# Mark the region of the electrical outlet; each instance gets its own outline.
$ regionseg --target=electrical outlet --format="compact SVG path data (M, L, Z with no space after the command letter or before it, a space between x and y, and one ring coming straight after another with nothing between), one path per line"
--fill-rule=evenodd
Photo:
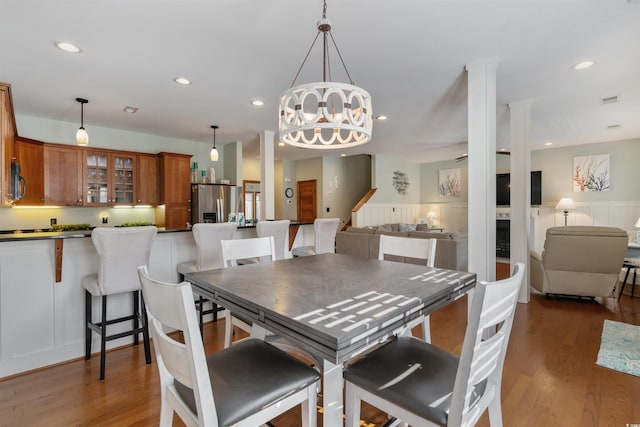
M50 225L52 226L57 224L57 218L53 217L55 218L50 218Z

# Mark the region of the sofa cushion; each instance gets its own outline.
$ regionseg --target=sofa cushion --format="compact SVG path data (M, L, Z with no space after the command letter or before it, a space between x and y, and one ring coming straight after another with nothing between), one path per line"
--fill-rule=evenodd
M404 237L409 237L410 233L411 232L406 231L402 232L403 231L386 231L378 229L375 234L380 235L384 234L385 235L395 236Z
M407 232L416 231L416 224L412 224L400 223L399 226L399 231L402 232Z
M415 231L429 231L429 228L427 224L417 224L416 227Z
M417 231L413 231L409 233L410 238L411 237L425 238L446 239L453 239L452 233L446 232L439 232Z
M375 227L349 227L346 231L354 233L373 234L377 231Z

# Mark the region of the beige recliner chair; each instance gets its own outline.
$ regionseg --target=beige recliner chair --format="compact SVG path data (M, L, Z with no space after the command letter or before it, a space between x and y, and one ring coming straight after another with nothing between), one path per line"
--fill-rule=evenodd
M552 294L597 297L612 297L626 253L628 242L627 232L619 228L596 226L567 226L565 227L552 227L547 230L546 237L542 254L531 251L531 286L543 293Z

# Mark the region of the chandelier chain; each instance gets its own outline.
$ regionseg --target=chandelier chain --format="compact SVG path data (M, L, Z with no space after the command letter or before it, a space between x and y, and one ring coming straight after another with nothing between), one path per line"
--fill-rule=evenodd
M293 87L306 62L320 34L320 32L318 32L308 51L305 56L290 86L291 87Z

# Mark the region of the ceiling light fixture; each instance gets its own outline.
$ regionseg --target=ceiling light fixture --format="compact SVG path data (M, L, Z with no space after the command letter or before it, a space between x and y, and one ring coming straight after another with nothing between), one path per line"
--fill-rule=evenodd
M177 84L184 85L190 85L191 83L192 82L188 79L183 77L178 77L174 78L174 80Z
M546 146L550 146L554 144L551 142L545 142L544 145Z
M83 123L83 110L84 104L88 103L88 100L83 98L76 98L76 101L81 104L81 125L76 134L76 141L77 145L82 146L87 146L89 142L89 138L88 134L84 128Z
M283 142L281 141L276 145L280 146L284 146L287 145Z
M367 91L354 85L346 66L331 32L331 23L326 18L327 4L324 0L322 19L317 24L318 32L297 73L289 89L281 94L279 106L279 135L281 140L287 144L303 148L324 149L346 148L363 144L371 140L372 124L372 115L371 96ZM304 65L321 33L323 40L323 81L298 85L294 85ZM329 38L332 43L349 80L350 84L332 82L329 57Z
M80 48L73 44L68 42L56 42L55 45L60 49L67 52L72 53L78 53L80 52Z
M218 161L219 156L218 152L216 148L216 130L220 127L216 125L211 125L210 127L214 130L213 139L213 146L210 152L210 160L213 161Z
M379 115L375 118L378 120L379 120L383 121L388 119L388 116L384 115Z
M574 65L573 69L576 70L581 70L586 69L594 65L594 62L592 61L584 61Z
M130 106L125 106L122 111L133 114L137 112L139 108L138 107Z
M264 104L265 103L261 100L257 99L251 102L252 105L257 106L263 106Z

